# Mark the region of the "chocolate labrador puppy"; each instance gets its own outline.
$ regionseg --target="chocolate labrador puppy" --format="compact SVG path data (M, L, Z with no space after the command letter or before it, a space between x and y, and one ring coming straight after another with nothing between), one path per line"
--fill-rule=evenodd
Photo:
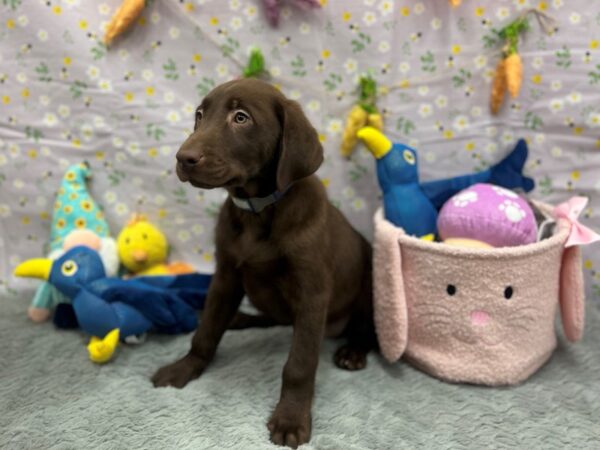
M180 179L202 189L225 188L230 195L221 209L216 228L216 269L208 294L200 325L193 338L190 352L181 359L160 369L152 378L155 386L172 386L180 388L201 375L215 355L217 347L226 329L276 325L293 325L293 335L290 353L283 370L280 399L267 425L274 443L295 447L308 441L311 433L311 409L320 347L323 336L345 336L348 342L337 350L334 359L337 366L351 371L365 368L367 352L376 345L372 313L371 248L367 242L329 202L323 185L314 174L323 161L323 150L315 131L296 102L287 99L271 85L254 79L240 79L218 86L204 98L196 113L195 130L178 150L176 171ZM245 293L262 315L250 317L237 311Z

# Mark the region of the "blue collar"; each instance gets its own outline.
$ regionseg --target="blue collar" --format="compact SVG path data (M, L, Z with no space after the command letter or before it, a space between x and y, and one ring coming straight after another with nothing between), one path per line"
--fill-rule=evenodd
M282 191L276 191L264 197L239 198L239 197L230 196L234 205L243 210L249 211L257 214L264 210L267 207L279 201L284 196L291 186L291 185Z

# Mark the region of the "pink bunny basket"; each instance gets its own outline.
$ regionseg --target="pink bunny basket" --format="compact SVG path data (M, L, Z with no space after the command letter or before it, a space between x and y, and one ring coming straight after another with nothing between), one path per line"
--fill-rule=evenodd
M381 210L375 214L374 267L374 295L376 328L382 354L391 363L403 357L422 371L448 381L492 385L509 385L524 381L548 360L556 346L555 318L559 307L564 331L568 341L575 342L581 338L584 324L584 291L581 256L578 244L594 242L599 237L576 221L583 208L577 197L555 208L536 202L538 209L557 221L552 236L535 243L521 246L487 249L455 247L410 237L385 219ZM589 232L586 239L578 240L579 234Z

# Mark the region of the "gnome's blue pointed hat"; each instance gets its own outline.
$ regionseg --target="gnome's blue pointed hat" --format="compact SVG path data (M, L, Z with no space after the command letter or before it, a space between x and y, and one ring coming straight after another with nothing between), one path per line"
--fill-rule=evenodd
M64 176L55 202L53 216L50 239L50 249L55 250L61 248L65 237L72 231L76 229L89 229L101 237L109 237L109 229L103 212L88 192L86 182L91 176L89 165L84 162L69 167Z

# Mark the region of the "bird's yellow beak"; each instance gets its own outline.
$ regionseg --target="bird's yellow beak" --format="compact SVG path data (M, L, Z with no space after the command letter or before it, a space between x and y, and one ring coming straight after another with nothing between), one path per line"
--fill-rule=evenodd
M364 141L366 146L376 159L379 159L386 155L393 147L393 143L380 131L373 127L368 126L360 129L357 133L357 137Z
M15 276L22 277L38 278L46 280L49 278L50 273L52 265L52 261L49 259L38 258L40 259L31 259L24 262L20 264L15 268L14 273Z

